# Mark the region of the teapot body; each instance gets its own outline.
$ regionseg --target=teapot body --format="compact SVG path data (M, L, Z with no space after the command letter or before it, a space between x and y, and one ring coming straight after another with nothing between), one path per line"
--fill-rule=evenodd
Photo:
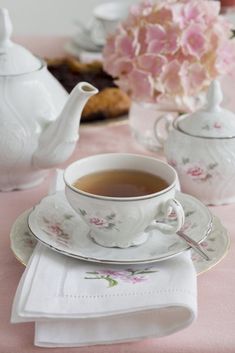
M58 117L67 100L68 94L60 84L48 71L45 64L42 62L42 67L37 71L16 75L0 76L0 94L1 98L0 105L0 183L0 191L6 191L31 187L40 183L46 174L46 171L34 166L32 162L32 157L38 146L39 137L47 125Z
M177 127L177 119L173 125L164 146L164 150L168 163L174 167L178 174L182 191L196 197L206 204L211 205L220 205L235 202L235 138L211 138L192 136L181 131Z

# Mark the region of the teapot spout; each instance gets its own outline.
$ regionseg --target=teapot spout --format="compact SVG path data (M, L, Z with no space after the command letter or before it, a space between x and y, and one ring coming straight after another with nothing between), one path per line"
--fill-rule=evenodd
M84 82L79 82L72 91L66 104L58 118L52 122L43 130L39 140L38 147L33 156L33 160L32 161L35 168L41 168L45 169L53 167L65 161L70 157L74 150L80 134L78 132L82 111L86 103L91 96L95 95L98 91L95 87L88 83Z

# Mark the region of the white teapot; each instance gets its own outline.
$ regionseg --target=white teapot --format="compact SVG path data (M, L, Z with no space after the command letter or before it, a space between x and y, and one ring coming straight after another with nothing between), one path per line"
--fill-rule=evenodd
M48 71L45 62L32 55L29 51L11 41L12 26L7 9L0 9L0 128L0 191L7 191L32 187L40 183L47 173L46 169L53 167L69 158L75 148L78 138L78 127L82 110L89 97L97 93L97 89L88 83L82 82L77 85L71 93L69 98L66 91L54 77Z
M181 186L183 192L193 195L202 201L206 204L217 205L235 202L235 115L231 112L220 107L223 97L219 81L213 81L208 91L207 98L207 103L205 107L192 114L181 116L174 120L170 119L169 115L165 117L166 127L169 133L167 139L164 143L164 151L168 162L177 170Z

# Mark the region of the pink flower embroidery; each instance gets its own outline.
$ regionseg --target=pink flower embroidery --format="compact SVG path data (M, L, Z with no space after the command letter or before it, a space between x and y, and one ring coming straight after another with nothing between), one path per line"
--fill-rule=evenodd
M133 284L137 284L148 280L150 275L154 273L159 272L155 269L149 268L145 268L140 270L136 270L128 269L120 271L112 270L99 270L90 272L86 272L87 277L83 277L86 279L90 279L94 280L95 279L100 280L100 279L104 280L108 282L108 287L110 288L118 285L119 284L118 280L121 281Z

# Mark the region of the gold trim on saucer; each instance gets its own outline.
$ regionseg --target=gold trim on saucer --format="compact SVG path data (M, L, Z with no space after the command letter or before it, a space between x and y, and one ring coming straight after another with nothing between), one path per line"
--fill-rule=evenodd
M29 232L27 222L28 214L33 209L29 209L19 216L16 220L11 230L10 236L11 242L11 249L15 257L22 265L26 266L26 261L24 261L24 257L29 258L35 246L32 243L27 250L27 245L23 244L24 240L23 235L27 234L27 240L30 240L30 236L32 236L32 240L36 241L35 240L34 236ZM221 236L220 240L224 240L224 250L216 260L215 262L210 265L210 261L201 260L203 265L204 265L206 269L198 270L196 264L195 266L197 270L197 275L200 275L210 270L222 261L226 256L230 250L231 242L230 238L225 228L217 217L213 217L213 226L215 227L205 240L206 242L210 242L210 237L214 232L218 231ZM214 253L208 251L208 255L210 256ZM21 250L19 252L20 246Z

